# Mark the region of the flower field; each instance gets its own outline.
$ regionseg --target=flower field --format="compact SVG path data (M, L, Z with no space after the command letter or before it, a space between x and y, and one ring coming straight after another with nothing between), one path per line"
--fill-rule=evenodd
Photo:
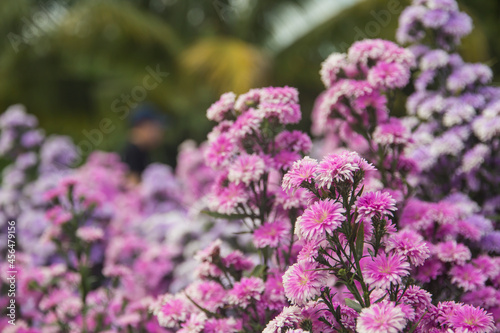
M11 162L3 171L0 191L1 269L1 332L153 332L228 333L235 332L295 333L500 332L500 99L500 88L491 85L492 73L487 65L466 63L456 51L462 37L472 32L472 20L451 0L416 0L400 14L397 43L379 39L367 39L353 43L346 53L333 53L323 62L319 75L326 89L319 93L312 114L311 136L294 128L303 119L297 89L288 86L253 89L243 94L225 93L207 111L207 117L216 124L201 145L188 141L180 145L176 170L158 163L148 166L139 185L133 186L126 182L127 169L116 154L96 151L83 161L76 145L67 136L45 136L36 118L19 105L10 106L0 117L0 155ZM394 103L404 103L406 115L392 114Z

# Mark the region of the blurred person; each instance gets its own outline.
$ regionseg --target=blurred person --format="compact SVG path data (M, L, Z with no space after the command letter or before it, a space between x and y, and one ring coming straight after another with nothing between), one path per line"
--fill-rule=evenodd
M123 152L123 161L129 166L129 181L133 184L137 184L140 182L142 173L151 162L150 155L151 151L161 145L165 129L166 118L154 107L149 104L141 104L133 112L130 119L130 127L128 139Z

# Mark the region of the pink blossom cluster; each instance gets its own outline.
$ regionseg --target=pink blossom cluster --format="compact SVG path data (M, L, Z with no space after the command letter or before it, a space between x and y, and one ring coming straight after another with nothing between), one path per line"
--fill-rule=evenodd
M425 266L433 250L419 233L409 229L398 231L395 225L395 200L386 192L363 192L364 172L374 168L355 153L326 156L321 162L313 164L309 158L297 161L284 178L283 187L292 192L299 187L306 189L316 197L297 220L295 234L306 243L299 254L297 263L290 266L283 276L285 294L292 305L286 308L268 324L264 332L281 332L284 328L305 329L309 332L413 332L447 331L492 332L494 327L493 316L481 308L482 304L469 305L464 303L444 302L433 305L431 293L412 282L415 270ZM325 172L328 167L330 174L342 175L329 187L315 181L318 175Z
M312 116L313 123L312 132L318 136L324 136L322 153L336 152L343 147L356 151L372 161L378 168L380 174L377 178L387 187L400 192L397 199L408 195L409 190L405 184L406 175L416 171L414 162L405 156L405 148L411 141L409 128L399 119L388 114L393 103L395 91L404 87L409 83L411 71L410 70L415 64L414 56L411 52L388 41L375 39L355 42L345 54L333 53L323 62L320 73L323 82L327 90L318 97Z
M41 149L31 149L36 158L29 171L38 170L34 179L26 177L20 180L16 197L1 202L14 209L2 211L8 213L8 218L16 220L17 235L21 235L16 247L17 289L16 299L18 318L14 332L22 332L27 328L32 332L80 331L99 332L103 331L124 332L131 330L154 332L169 332L160 326L149 310L156 296L167 288L178 289L189 283L184 273L193 269L196 263L189 259L199 246L205 246L217 237L228 239L237 230L221 221L214 227L208 226L210 221L193 210L187 211L185 204L196 205L196 201L187 195L182 197L184 184L181 178L177 179L168 166L153 164L145 171L142 183L137 187L131 187L126 180L126 168L115 154L93 152L81 167L73 169L61 163L60 157L77 150L68 138L50 137L41 141ZM12 330L5 315L0 321L0 331ZM10 119L12 110L1 115L5 124L14 126ZM2 191L8 194L8 181L5 173L2 178ZM11 168L18 168L18 158L24 154L8 156L14 159ZM2 293L0 304L7 306L7 293ZM1 275L1 288L8 285L7 276ZM2 271L7 272L7 263L1 262ZM189 152L199 157L199 151ZM30 124L25 119L19 123ZM34 117L20 112L25 117ZM0 136L6 135L3 128Z

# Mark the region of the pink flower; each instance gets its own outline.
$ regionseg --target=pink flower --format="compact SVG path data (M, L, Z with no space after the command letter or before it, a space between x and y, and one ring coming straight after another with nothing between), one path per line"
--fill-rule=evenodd
M360 333L396 333L401 332L406 325L406 318L400 306L393 303L392 302L382 301L362 310L357 320L356 330Z
M256 248L264 248L268 246L272 248L278 248L279 244L286 240L289 233L290 227L285 223L281 221L276 221L273 223L266 223L261 226L255 230L253 234L254 237L253 242Z
M288 303L287 298L286 300L282 279L282 273L276 273L274 274L269 274L265 283L265 291L262 298L261 303L265 305L265 307L274 310L282 310Z
M240 281L235 283L233 289L229 291L228 300L230 304L236 305L245 308L249 305L252 300L260 300L261 296L265 289L264 283L261 278L253 277L243 277Z
M402 282L401 277L409 274L410 265L403 256L393 253L386 254L380 254L370 259L367 258L363 271L363 275L366 281L370 286L385 289L389 289L391 284L399 284Z
M260 97L262 93L263 89L251 89L246 93L239 95L239 96L236 101L235 104L234 108L240 112L244 112L249 109L249 108L254 107L260 102Z
M226 297L226 292L224 288L218 283L214 281L200 281L192 284L187 287L185 291L186 294L199 305L211 312L215 312L219 308L220 308L224 305L224 301Z
M373 134L373 139L375 143L383 145L389 145L393 144L402 145L407 144L410 140L410 132L408 128L397 118L391 117L388 122L383 124L379 124L376 128Z
M342 72L343 68L349 64L346 60L346 54L340 53L333 53L328 56L328 58L322 63L320 73L321 79L326 88L330 87L338 80L339 76Z
M260 103L258 110L264 117L269 119L274 118L278 119L281 124L289 124L298 123L301 118L301 113L299 104L284 104L264 103Z
M230 159L234 153L236 148L232 138L226 133L224 133L217 137L214 141L210 142L208 147L205 152L205 160L208 165L213 168L218 168L224 166L228 164Z
M298 90L295 88L286 86L284 87L269 87L261 89L260 101L261 103L284 104L291 104L299 102L298 94Z
M472 262L477 268L481 270L482 274L486 275L489 278L493 278L499 274L500 274L500 265L498 265L493 258L487 255L482 255L472 260Z
M410 262L411 263L416 266L422 265L426 259L430 256L430 250L427 245L423 240L423 237L419 234L413 231L407 229L391 235L386 242L386 252L393 250L400 255L407 257Z
M339 202L334 202L333 200L317 201L306 209L303 214L297 220L295 233L298 235L299 239L304 239L307 241L321 240L325 238L325 233L333 233L346 219L344 215L345 210Z
M451 282L454 283L466 291L472 291L477 289L485 284L487 277L482 273L480 269L471 264L466 264L462 266L455 266L451 268L450 273L451 277Z
M358 199L356 204L360 217L365 218L372 218L378 215L382 218L387 215L392 216L392 212L396 210L395 206L396 202L388 192L375 191L377 192L371 192L365 193Z
M433 258L426 260L418 269L416 277L418 280L426 283L437 278L439 275L443 274L444 268L444 264L439 260L433 257Z
M198 313L191 313L187 321L181 324L181 329L176 332L183 333L201 333L203 330L207 319L207 315L205 313L202 312Z
M231 111L234 106L236 96L233 92L223 93L218 101L213 104L207 111L207 119L212 120L219 122L223 120L227 114L227 113Z
M189 313L193 310L193 306L189 302L183 295L165 295L160 301L160 305L152 310L155 315L156 315L161 326L166 327L174 327L181 322L185 321Z
M320 186L330 188L333 183L347 181L353 182L355 172L361 171L367 171L374 170L373 166L354 152L344 152L340 154L331 154L325 157L322 162L320 162L317 168L317 172L316 181Z
M284 191L289 192L291 188L295 191L297 189L305 182L308 183L312 183L316 170L318 164L317 161L307 156L300 160L295 161L290 169L283 178L282 187Z
M368 73L367 79L370 84L376 88L384 88L388 89L401 88L407 85L409 81L410 75L410 70L406 67L399 63L394 63L378 62L375 66L370 69Z
M235 208L238 204L247 202L248 198L248 194L245 187L242 183L238 184L233 183L223 184L228 181L222 176L213 186L214 187L210 196L208 204L209 208L222 214L229 214L233 213Z
M268 323L266 327L262 333L281 333L283 329L291 327L295 327L296 323L297 325L301 319L301 311L302 313L301 307L295 306L284 307L281 313Z
M312 143L311 139L307 134L297 130L292 131L288 131L284 130L275 137L275 145L278 150L290 150L296 152L304 153L309 153L312 147Z
M465 293L460 299L465 303L490 309L491 308L496 306L500 306L500 291L493 287L489 286L478 289L478 290Z
M318 255L318 251L322 243L323 242L317 241L307 241L303 246L298 255L297 260L298 261L304 261L315 262L315 259Z
M409 305L413 307L415 311L417 318L420 318L427 310L427 308L431 306L432 296L429 292L417 286L413 285L405 290L401 298L401 302Z
M229 167L228 180L235 183L237 185L242 183L248 186L251 182L258 181L263 174L265 169L265 165L263 159L257 155L253 154L251 155L245 154L239 156Z
M91 243L100 240L104 237L104 231L100 228L93 226L84 226L79 228L76 232L76 236L84 241L88 243Z
M327 275L324 271L317 270L318 268L315 263L305 262L299 262L289 267L283 276L283 283L285 291L285 294L290 301L294 304L304 305L309 300L319 295L322 287L326 281Z
M454 332L467 333L467 332L484 333L493 332L495 328L493 319L492 315L488 313L483 309L474 307L470 305L460 305L462 306L457 306L449 318L449 323L451 327L455 329Z
M239 250L235 250L226 256L222 258L222 262L226 268L232 268L238 271L243 271L253 269L254 265L253 261L248 258L246 258L244 254L240 251Z
M234 137L238 139L243 139L247 136L255 133L259 133L260 126L263 119L263 115L256 110L252 108L239 116L229 130L229 134Z
M457 243L455 240L450 240L450 241L438 243L434 248L434 252L439 259L444 262L454 262L458 264L463 264L471 258L471 253L468 247L462 244Z
M72 219L72 215L68 212L64 210L61 206L56 206L46 211L46 218L51 221L57 226L61 225L71 220Z
M242 328L242 324L241 320L237 320L231 317L227 318L218 319L214 318L211 318L206 321L204 331L206 333L235 333L239 332Z

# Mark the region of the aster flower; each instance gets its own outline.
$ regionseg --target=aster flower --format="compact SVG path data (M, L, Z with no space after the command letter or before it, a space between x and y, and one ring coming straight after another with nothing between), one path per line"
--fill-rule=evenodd
M257 155L253 154L251 155L245 154L240 156L229 166L228 179L229 181L233 182L237 185L242 183L248 186L251 182L259 181L265 170L265 165L263 159Z
M207 315L205 313L201 312L199 313L192 313L189 317L185 322L181 324L181 329L177 331L180 333L201 333L204 329L205 323L207 319Z
M431 305L432 295L425 290L417 286L413 285L407 288L404 292L404 294L401 290L400 294L402 294L401 298L401 302L408 305L412 306L414 308L417 318L420 318L427 310Z
M104 231L101 228L93 226L84 226L79 228L76 232L76 236L82 240L88 243L92 243L97 241L103 239L104 235Z
M391 284L400 284L402 281L402 277L409 274L410 265L403 256L395 253L386 254L380 254L372 258L367 260L363 268L363 275L365 280L370 286L385 289L389 289Z
M291 189L295 190L299 188L304 182L311 183L314 178L315 173L317 165L317 161L306 156L302 159L294 162L290 169L283 178L282 187L288 193Z
M397 118L391 117L387 123L381 124L377 126L373 134L373 141L378 144L385 145L389 145L393 144L404 145L410 142L410 132L408 128Z
M233 213L235 208L238 204L245 203L248 198L248 194L244 185L242 184L228 183L225 187L224 180L223 176L220 180L213 185L214 188L211 194L208 198L209 200L208 205L210 209L218 212L222 214L229 214Z
M298 324L301 319L301 313L302 311L300 307L293 305L295 306L291 306L283 308L282 312L269 322L265 328L262 333L281 333L284 328L294 327Z
M246 93L239 95L235 103L234 108L240 112L244 112L253 107L254 107L259 104L260 100L260 97L262 93L263 89L252 89Z
M211 106L207 111L207 119L212 120L219 122L223 120L229 112L233 109L236 97L236 95L232 92L228 92L221 95L220 99Z
M438 243L435 247L434 252L439 259L444 262L454 262L458 264L463 264L471 258L471 253L468 247L462 244L458 243L454 240L450 240L450 241Z
M363 218L372 218L378 215L381 217L388 216L393 216L392 212L396 210L395 206L396 202L389 193L380 191L372 192L365 193L357 199L356 205L359 215Z
M229 130L229 134L234 138L243 139L248 136L254 133L258 133L263 119L264 119L263 114L252 108L243 114L239 116Z
M356 330L360 333L396 333L401 332L406 325L406 319L401 307L392 302L382 301L362 310L357 321Z
M212 142L210 142L208 147L205 153L205 160L208 165L214 168L216 168L227 165L229 163L229 159L234 153L236 148L233 139L226 133L219 136Z
M500 293L496 288L489 286L486 287L483 287L475 291L471 291L466 293L461 297L461 301L465 302L466 304L470 304L474 306L482 307L487 308L491 308L500 305Z
M167 294L161 298L160 305L153 309L153 313L156 315L161 326L173 328L181 322L185 321L190 312L193 310L193 306L189 302L183 295L175 295L177 296Z
M483 309L474 307L470 305L462 305L456 307L452 313L449 318L449 325L457 332L462 332L464 333L469 332L484 333L493 332L495 328L493 320L492 315L488 313Z
M292 104L281 104L269 103L261 102L257 111L261 113L265 118L274 118L278 119L281 124L291 124L298 123L301 118L300 106L296 103Z
M235 333L239 332L242 328L242 322L231 317L229 318L224 318L220 319L212 318L208 319L205 323L204 332L207 333Z
M330 188L333 183L347 181L353 182L355 172L364 171L364 172L374 170L373 166L354 152L345 152L340 154L331 154L325 157L322 162L319 163L317 170L316 180L319 185L323 187Z
M240 281L235 283L233 289L229 291L228 296L228 303L236 305L245 308L249 305L252 300L261 300L261 294L264 292L265 288L264 282L260 278L254 277L243 277Z
M482 271L471 264L464 264L466 265L452 267L449 273L451 276L451 282L457 285L462 288L466 291L472 291L477 289L485 284L487 278L482 272Z
M293 104L299 102L298 94L299 94L297 89L292 87L284 86L286 87L269 87L261 89L260 101L261 103L284 104Z
M299 262L289 267L283 276L283 283L285 291L285 294L290 301L294 304L304 305L308 301L319 295L322 287L328 275L323 271L317 270L319 268L315 263L305 262Z
M235 250L226 256L221 259L223 264L225 267L234 269L238 271L242 271L251 270L254 266L254 265L253 261L245 256L241 251L237 250Z
M297 219L295 233L298 235L299 239L304 239L308 241L321 240L325 238L327 233L331 234L339 227L346 218L344 217L345 210L339 202L335 202L332 200L327 200L323 201L319 201L314 203L306 209L304 213Z
M370 84L377 88L383 88L388 89L401 88L407 85L409 81L410 76L410 72L408 68L399 63L394 63L378 62L375 66L370 69L368 73L367 79Z
M275 143L276 149L286 150L290 150L296 152L305 153L303 154L309 153L312 147L312 143L311 139L307 134L297 130L289 131L285 130L278 134L275 139Z
M449 56L447 52L443 50L432 50L427 52L421 57L420 62L420 68L425 71L426 70L434 70L447 65L449 60Z
M391 235L386 242L386 253L393 250L400 255L407 257L411 264L418 266L423 264L426 259L430 256L430 249L424 241L421 235L411 230L407 229Z
M278 248L279 244L286 240L289 233L289 226L285 223L281 221L276 221L272 223L266 223L254 230L253 235L254 237L253 242L256 248L264 248L268 246L272 248Z
M219 308L223 307L226 296L226 292L222 286L218 283L214 281L199 281L201 282L196 282L188 286L185 291L186 295L187 295L200 306L201 306L209 311L214 312Z
M320 73L321 79L326 88L331 87L339 78L341 74L344 67L348 65L346 58L346 54L340 53L333 53L328 56L326 60L322 62Z

